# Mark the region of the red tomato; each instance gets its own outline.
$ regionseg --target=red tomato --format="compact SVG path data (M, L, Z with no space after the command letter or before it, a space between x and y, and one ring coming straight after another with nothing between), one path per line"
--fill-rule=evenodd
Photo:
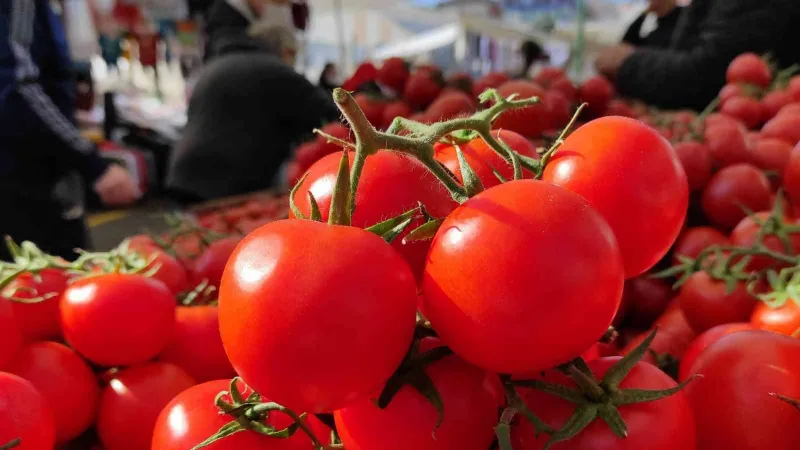
M195 287L205 280L209 283L210 286L218 287L226 264L230 256L235 248L241 240L239 236L235 236L218 240L210 244L194 262L191 269L191 281Z
M776 181L773 183L773 187L778 187L789 162L792 150L792 146L783 140L775 138L761 138L750 148L751 154L751 159L754 165L765 171L772 171L776 173L777 177Z
M646 275L626 280L622 300L623 305L621 309L625 310L625 321L635 328L646 329L650 327L656 319L664 313L668 305L675 295L669 284L663 280L653 279Z
M592 345L607 330L619 305L623 283L622 263L613 234L603 219L580 197L549 183L527 180L517 180L496 186L468 200L447 217L433 240L423 282L423 312L446 343L460 356L482 368L501 373L525 374L545 369L575 357ZM546 348L536 347L536 342L549 342ZM570 326L564 326L563 317L570 317ZM531 295L533 285L542 295ZM581 315L570 314L576 308L581 308ZM533 203L541 207L530 208Z
M232 416L222 415L214 402L218 393L229 391L230 381L223 379L204 383L190 388L177 395L161 412L156 422L150 450L189 450L216 433L222 427L233 420ZM213 450L253 449L276 450L307 450L311 448L310 438L300 430L289 439L273 438L252 431L246 431L231 435L209 446ZM283 413L275 412L270 415L268 423L280 431L292 423L291 419ZM307 421L318 429L317 420L311 416ZM240 390L245 396L246 388L243 383L239 383ZM322 439L326 436L317 434L318 439Z
M778 115L800 115L800 100L794 100L794 102L789 104L785 106L779 110Z
M776 308L771 307L765 303L759 303L756 307L750 320L753 325L760 329L777 333L789 336L796 336L800 328L800 307L792 300L788 300L784 306Z
M544 67L533 77L533 81L545 87L549 87L555 81L561 79L566 78L566 74L563 69L556 67Z
M13 315L18 321L17 325L22 333L25 340L30 342L42 340L55 339L61 337L61 328L59 320L59 304L62 294L67 287L68 276L64 272L54 269L45 269L36 276L29 273L23 273L3 290L3 295L10 297L25 299L44 297L43 301L35 303L12 302Z
M16 439L20 439L20 445L12 448L19 450L47 450L55 448L55 429L53 412L45 396L40 393L32 383L15 375L0 371L0 405L4 405L0 410L0 442L4 445Z
M356 103L361 109L369 122L375 127L380 127L383 125L384 111L386 104L382 100L365 93L358 93L354 98Z
M730 123L720 122L706 127L704 134L704 138L716 167L723 167L738 163L749 162L750 158L750 154L747 148L745 130L737 125Z
M623 439L616 437L602 419L598 418L592 422L575 437L551 446L551 450L590 450L603 449L626 450L656 450L695 449L695 428L688 400L682 391L671 396L651 402L619 406L619 413L628 426L628 436ZM524 398L532 412L546 423L557 429L561 428L576 410L575 405L552 395L534 390L524 390ZM669 376L651 364L637 363L621 383L619 388L626 389L662 390L674 388L676 384ZM514 448L518 450L542 450L549 439L549 435L543 434L537 438L529 421L522 419L518 427L514 427L512 439L516 444ZM589 361L588 365L597 378L601 379L610 368L622 358L616 357ZM554 371L546 373L545 380L575 389L575 383L563 374Z
M547 108L550 119L550 128L561 129L565 127L569 122L572 116L570 101L559 91L551 90L544 93L543 102Z
M577 101L579 95L578 90L568 78L564 77L551 82L550 89L553 91L557 91L563 94L571 104Z
M741 84L726 84L720 91L718 96L722 104L723 104L728 100L735 97L743 96L747 95Z
M494 127L500 129L506 129L520 134L529 138L535 138L540 136L550 125L550 120L546 106L541 102L535 105L519 109L511 110L504 113L494 121ZM496 90L502 96L507 97L513 94L517 94L517 99L526 99L534 97L538 97L541 101L543 99L544 91L541 87L536 84L522 80L513 80L505 83Z
M607 107L604 113L606 115L627 117L634 118L636 117L633 109L623 100L618 99L614 99L609 102Z
M100 389L95 375L83 360L74 351L63 345L52 342L38 342L26 345L9 366L8 371L31 382L46 399L54 414L56 442L60 445L78 437L93 424L100 395Z
M440 78L440 74L431 73L427 71L418 70L410 76L405 84L403 94L403 98L413 107L419 109L424 109L434 101L438 97L442 90L444 82Z
M484 189L500 184L500 180L495 174L490 165L486 163L472 147L467 145L460 147L469 166L473 169L483 185ZM456 147L449 145L443 145L436 147L435 158L455 175L459 182L463 183L463 179L461 171L461 166L457 154Z
M23 336L17 324L12 307L11 301L0 296L0 344L0 369L3 369L7 363L11 361L22 346L23 342Z
M716 326L698 335L684 353L681 359L680 364L679 381L686 381L693 373L691 369L693 364L703 351L710 345L727 335L741 331L755 330L756 328L751 323L729 323Z
M772 137L784 140L792 146L797 145L800 140L800 114L781 113L766 123L762 129L762 134L766 137Z
M155 272L151 276L153 279L161 281L169 290L174 296L190 289L189 281L187 272L183 265L176 259L163 251L158 251L144 256L147 258L153 258L153 260L146 270L150 268L157 268Z
M796 76L792 77L788 85L787 89L792 95L795 102L800 102L800 76Z
M513 166L500 155L496 152L481 138L475 138L468 145L476 154L492 168L500 174L505 180L513 180ZM526 138L520 134L509 130L494 130L490 133L499 141L503 142L518 154L539 159L535 146ZM524 174L529 171L523 169Z
M172 334L175 321L175 300L163 283L138 275L106 274L77 280L64 292L61 308L61 318L65 338L80 354L97 364L110 367L144 362L156 356L166 345Z
M679 264L678 256L686 256L692 258L696 258L702 251L711 246L716 245L722 246L731 244L726 236L719 231L711 227L692 227L683 232L677 241L674 247L674 264Z
M709 148L705 144L694 141L684 141L675 145L674 149L682 165L687 176L688 184L691 191L698 191L705 187L711 177L712 173L713 162Z
M740 120L750 129L755 129L761 124L765 115L761 105L757 99L751 97L741 96L737 96L729 99L722 104L721 108L721 112L731 116Z
M583 83L579 90L579 96L581 101L588 103L587 110L595 114L600 114L606 109L607 105L614 95L614 89L612 84L605 78L601 76L594 76Z
M725 282L714 280L705 272L698 272L691 276L681 288L678 298L680 303L680 307L689 323L698 334L718 325L747 321L751 316L758 300L749 294L744 283L739 283L733 291L728 294Z
M713 224L724 229L731 229L746 216L743 206L752 211L761 211L768 210L771 205L771 193L769 179L757 168L748 164L736 164L724 168L714 175L703 192L702 201L702 206L706 215Z
M397 100L386 105L383 116L382 129L387 129L396 117L408 118L412 116L414 112L412 108L408 104L401 100Z
M473 95L477 97L489 88L496 88L510 80L509 76L502 72L492 72L475 81L473 88Z
M726 79L728 83L736 83L749 84L764 88L768 88L772 81L772 74L770 69L766 62L759 56L753 53L745 53L736 57L727 68Z
M764 119L768 120L776 116L781 109L787 105L791 104L793 101L792 95L790 92L783 90L776 90L778 91L773 91L765 95L761 100L762 109L764 113Z
M786 193L793 205L800 205L800 143L791 152L789 161L785 169L783 179L783 187Z
M647 271L665 255L679 234L688 209L688 183L680 162L670 144L652 129L633 119L618 117L605 117L586 124L568 136L545 169L543 179L566 188L584 197L608 222L615 234L624 260L626 277L631 278Z
M669 355L674 358L679 359L683 354L695 337L696 334L688 322L677 301L673 301L661 317L653 324L653 327L659 330L649 349L657 355ZM627 342L621 353L621 354L626 355L640 344L650 333L646 332ZM655 361L652 353L648 352L642 361L654 363Z
M444 92L428 107L425 113L428 118L434 121L442 121L460 117L468 116L476 110L476 106L473 100L466 94L460 91L452 90L453 91Z
M407 350L413 334L417 298L414 278L406 263L378 236L354 227L333 226L307 220L290 220L271 222L247 236L233 254L226 268L220 291L220 331L227 354L235 369L256 391L296 411L330 412L371 393L386 381L399 364ZM373 301L379 293L381 302Z
M321 131L326 134L342 140L352 142L354 139L351 130L341 123L339 122L332 122L322 127ZM338 152L342 150L340 145L332 142L328 142L324 136L317 134L316 141L320 146L321 148L320 152L322 156L332 153Z
M367 158L356 196L356 208L352 220L353 227L368 227L412 209L422 202L430 214L435 217L445 217L454 209L457 204L434 176L422 165L409 157L393 152L382 151ZM304 184L298 189L294 200L298 207L306 216L310 215L311 206L308 197L308 191L313 194L319 206L323 220L327 220L341 154L333 154L324 158L310 168ZM413 221L403 234L393 241L392 246L406 259L416 277L421 277L430 241L419 241L403 245L402 239L410 231L423 224L424 219L420 218Z
M323 156L322 146L315 140L302 144L295 149L294 159L296 163L303 167L307 168Z
M741 247L752 247L756 242L757 236L761 228L751 217L745 217L733 230L730 238L733 245ZM791 247L787 250L778 237L773 235L764 236L762 243L765 247L773 251L780 253L796 254L800 253L800 234L792 234L790 238ZM759 271L768 268L779 269L786 266L786 264L764 255L751 256L752 258L746 269L753 271ZM762 220L766 220L770 217L770 213L766 212L756 213L755 217Z
M792 398L800 398L800 378L795 374L800 373L800 341L776 334L762 331L742 331L725 336L707 348L697 359L692 368L691 372L703 374L703 378L691 383L685 391L695 417L699 449L749 450L754 449L789 450L797 448L797 437L793 430L800 428L800 415L796 409L770 395L776 393Z
M197 381L207 381L217 379L232 378L235 373L225 353L219 333L218 311L216 306L194 306L190 307L178 306L176 313L176 321L175 330L170 341L159 356L160 360L174 364L182 368Z
M159 413L177 395L195 385L195 381L185 371L171 364L155 362L131 367L116 373L102 393L98 413L97 432L105 450L141 450L150 448L152 436Z
M425 372L433 382L442 399L444 414L442 424L436 429L438 413L435 407L423 396L407 385L398 392L386 409L381 410L370 400L364 399L340 410L335 413L336 426L345 448L362 450L435 450L439 449L486 450L494 439L493 428L496 424L498 404L494 387L500 382L495 376L468 364L456 356L449 356L427 366Z
M473 80L469 73L462 71L453 73L447 77L447 83L448 87L452 89L456 89L465 93L471 96L473 91Z
M382 84L390 88L396 92L402 92L407 80L409 77L409 64L404 59L397 57L393 57L385 60L380 68L377 72L377 81Z

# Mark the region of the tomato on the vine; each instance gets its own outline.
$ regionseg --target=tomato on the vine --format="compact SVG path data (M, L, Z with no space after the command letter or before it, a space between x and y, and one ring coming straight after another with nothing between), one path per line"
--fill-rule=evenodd
M195 379L200 382L234 377L235 373L225 353L219 332L218 310L216 306L178 306L176 312L176 318L175 329L169 342L159 356L159 360L172 363L182 368Z
M726 282L713 279L707 272L699 272L692 275L681 288L678 298L683 312L688 322L697 333L701 333L715 326L730 323L747 321L751 316L758 300L749 293L744 283L738 282L733 292L728 292Z
M541 102L534 105L512 110L505 112L496 119L494 123L494 127L500 129L506 129L530 138L535 138L540 136L550 125L549 113L547 107ZM511 80L500 86L497 91L501 96L506 97L516 93L518 99L525 99L537 97L541 100L545 92L539 85L525 80Z
M74 351L63 345L52 342L38 342L29 344L21 349L14 360L7 367L8 371L31 382L46 399L51 407L55 417L56 443L63 444L79 436L93 424L100 394L100 390L97 379L89 367Z
M0 297L0 344L0 371L4 368L6 364L12 360L23 344L23 336L17 325L17 321L14 315L10 300Z
M756 307L750 320L755 327L764 330L795 337L800 334L800 306L793 300L791 299L782 306L778 307L773 307L761 301Z
M241 240L239 236L234 236L215 241L210 244L191 265L190 272L190 278L192 285L196 286L205 280L208 282L209 286L219 287L222 276L225 266L233 251Z
M423 290L422 310L445 343L466 360L483 368L501 373L529 373L546 369L574 358L587 349L605 333L619 305L624 277L619 249L608 225L581 197L557 186L542 181L516 180L487 190L468 200L446 218L433 240L422 284Z
M735 83L752 85L763 88L769 87L772 80L772 74L768 64L759 56L754 53L743 53L735 58L729 65L726 72L726 79L728 83L735 84Z
M702 227L690 227L682 233L678 239L673 249L674 256L673 261L678 264L680 255L695 259L704 250L715 245L722 246L731 244L728 237L716 229L711 227Z
M154 428L158 417L163 408L177 395L195 385L195 381L184 371L175 365L156 362L131 367L116 373L102 393L96 426L98 434L105 450L140 450L150 448Z
M488 189L501 183L500 179L496 176L491 166L484 161L474 149L467 145L459 146L465 159L480 180L484 189ZM456 146L444 144L437 144L435 147L435 158L456 176L459 182L463 183L463 179L461 171L461 165L458 156Z
M713 160L715 167L726 167L734 164L750 162L751 156L748 150L746 141L745 130L738 122L733 119L726 119L730 121L711 122L707 119L704 134L704 138Z
M653 326L658 332L643 360L644 362L659 363L658 359L670 358L679 359L694 339L696 335L678 304L677 300L673 300L669 307L656 321ZM621 353L625 355L629 353L646 338L648 333L643 333L627 342Z
M68 277L65 272L55 269L45 269L35 275L31 273L24 273L19 276L3 290L3 295L23 299L43 298L42 301L32 303L12 302L14 315L18 322L18 326L27 342L60 338L61 330L59 315L59 305L62 294L67 287Z
M729 323L716 326L704 332L695 338L683 354L680 360L679 381L686 381L692 375L691 368L695 361L706 348L726 335L742 331L753 330L758 329L750 323L744 322L742 323Z
M189 289L189 281L187 272L183 265L174 257L157 247L142 247L134 250L150 262L143 271L148 271L153 270L151 277L162 282L174 296Z
M20 444L14 448L18 450L48 450L55 448L55 425L53 412L45 396L40 393L32 383L18 376L4 372L0 372L0 427L0 445L5 445L16 439L20 439Z
M220 331L226 352L237 373L259 393L298 412L330 412L371 393L386 381L402 360L412 339L415 324L417 295L416 283L408 266L392 247L375 234L354 227L334 226L308 220L290 219L269 223L247 236L233 253L224 273L219 296Z
M81 279L73 282L64 293L61 305L61 319L65 338L81 355L100 365L111 366L128 365L147 361L157 355L169 341L175 325L175 299L162 282L138 275L106 274Z
M681 231L688 207L688 186L685 173L677 156L669 143L652 129L633 119L620 117L605 117L586 124L568 136L545 169L543 179L566 188L584 197L604 217L615 233L624 260L626 277L631 278L643 273L657 263L667 252Z
M703 192L702 203L703 210L710 221L717 226L724 229L733 229L747 214L741 207L745 207L751 211L762 211L769 210L771 205L771 190L769 180L758 168L748 164L736 164L724 168L714 175Z
M731 234L731 241L734 246L748 248L752 246L756 243L761 227L756 220L764 221L770 217L770 213L766 212L758 212L753 217L749 216L743 219L734 229ZM783 242L776 235L769 235L763 236L761 244L766 248L777 253L781 253L793 255L800 253L800 234L791 234L789 238L789 248L786 248ZM786 267L786 263L774 259L766 255L753 255L746 269L754 272L769 268L778 269Z
M793 205L800 206L800 144L797 144L792 151L783 176L783 187L786 193Z
M468 147L473 151L495 171L501 175L506 180L513 180L513 165L505 159L488 145L484 139L478 137L469 142ZM497 140L504 143L514 151L519 154L525 156L538 159L536 148L527 138L520 134L509 130L500 129L491 131L491 135ZM523 172L525 174L530 172L524 169Z
M674 149L682 165L687 176L689 187L691 191L698 191L705 187L711 177L712 173L713 163L710 151L706 145L702 143L694 141L684 141L675 145Z

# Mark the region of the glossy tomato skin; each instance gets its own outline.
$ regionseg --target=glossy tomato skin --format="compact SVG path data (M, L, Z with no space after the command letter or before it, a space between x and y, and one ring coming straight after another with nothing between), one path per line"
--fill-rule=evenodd
M570 135L545 169L543 179L583 196L608 222L615 234L624 260L626 277L631 278L643 273L654 265L668 252L681 230L688 206L688 183L681 164L669 143L650 128L633 119L620 117L605 117L586 124Z
M726 335L741 331L753 330L757 329L751 323L744 322L742 323L731 323L719 325L709 329L696 337L685 351L680 361L679 381L686 381L692 374L691 367L699 356L706 348Z
M734 246L743 247L750 247L755 244L761 227L752 217L748 216L741 221L734 229L731 234L731 241ZM762 243L766 248L775 252L789 254L796 254L800 253L800 234L790 234L789 240L790 248L787 249L779 238L773 235L768 235L763 237ZM752 258L746 269L752 271L757 271L768 268L779 269L786 266L786 264L764 255L757 255ZM770 212L760 212L755 214L755 218L762 220L766 220L770 217Z
M606 331L619 305L623 282L621 259L614 237L605 221L580 197L562 188L540 181L518 180L499 185L468 200L446 218L433 240L423 282L423 311L444 342L464 359L485 369L501 373L524 374L546 369L575 357L588 348ZM584 312L579 316L569 313L577 308ZM570 326L564 326L563 317L570 317ZM541 348L540 342L550 343L545 350ZM531 204L541 205L540 209L529 208Z
M797 145L800 140L800 114L785 114L781 112L777 116L766 123L762 129L763 136L772 137L784 140L791 145Z
M64 272L54 269L45 269L36 276L29 273L24 273L18 277L2 292L5 295L23 299L27 298L46 297L43 301L36 303L26 303L16 302L12 303L14 315L18 322L18 326L27 342L33 341L55 339L61 337L61 331L59 315L59 304L62 293L66 290L68 277Z
M729 65L726 72L726 79L728 83L734 83L749 84L764 88L768 87L772 81L772 74L770 69L766 62L760 57L753 53L745 53L736 57Z
M387 380L400 363L412 339L416 315L417 289L412 273L401 257L377 235L354 227L334 226L308 220L289 219L270 223L247 236L233 254L225 270L219 296L220 331L226 352L238 374L258 392L296 411L330 412L371 393Z
M56 443L63 444L79 436L93 424L100 394L100 388L95 375L79 355L64 345L52 342L38 342L29 344L22 349L7 369L11 373L30 381L47 400L53 411L55 419Z
M784 173L791 157L792 146L783 140L775 138L761 138L751 148L752 160L754 165L765 171L774 171L777 177L773 183L773 188L776 189L780 186L780 182L783 178Z
M575 437L551 446L551 450L658 450L695 449L695 429L693 417L685 393L679 392L671 396L652 402L621 406L617 409L628 426L628 436L624 439L617 438L602 419L596 419ZM576 406L559 398L533 390L524 390L524 399L534 414L553 427L559 430L575 410ZM676 384L669 376L651 364L637 363L619 386L623 389L636 389L659 390L674 388ZM511 437L517 450L541 450L549 438L546 433L536 439L531 423L522 419ZM599 380L621 357L611 357L588 362L589 367ZM562 373L548 372L544 380L575 388L574 383Z
M204 383L191 387L174 397L159 415L154 429L151 450L190 450L214 434L222 427L232 420L232 416L221 414L214 402L216 396L221 392L229 392L230 380L221 379ZM257 449L274 450L307 450L311 448L311 441L304 433L298 432L288 439L271 438L254 432L246 431L237 433L208 446L209 450ZM281 413L272 413L268 423L278 429L283 429L291 423L291 419ZM247 387L240 383L240 391L244 393ZM318 435L321 440L326 436Z
M192 286L197 286L206 279L210 286L219 287L222 276L226 263L233 251L241 240L239 236L234 236L218 240L210 244L193 263L190 277Z
M792 204L800 206L800 144L798 144L792 151L784 173L783 182L783 186L786 193Z
M744 123L748 129L756 129L762 122L765 115L761 105L757 99L745 96L736 96L724 102L721 107L721 112L738 119Z
M800 307L794 301L790 300L783 306L776 308L771 307L765 303L759 303L756 307L751 318L751 322L756 328L781 334L796 337L800 328Z
M162 251L157 251L147 256L154 259L150 266L155 269L157 267L156 271L153 273L152 278L160 281L166 285L169 290L174 296L190 289L189 281L186 269L177 259Z
M461 150L468 164L479 178L484 189L490 188L501 183L500 179L496 176L491 166L484 161L475 150L468 146L460 146ZM461 171L461 165L458 159L456 147L449 145L442 145L435 149L435 158L456 176L459 182L463 183L463 177Z
M747 147L745 131L745 128L739 124L734 120L716 123L710 123L707 118L707 123L704 133L704 138L712 157L713 161L715 167L724 167L735 164L750 162L751 157Z
M679 264L678 256L685 256L691 258L696 258L702 251L711 246L716 245L722 246L731 244L728 237L716 229L711 227L692 227L684 231L678 239L674 247L674 256L673 263Z
M14 449L27 450L47 450L55 448L55 425L53 412L46 398L35 387L32 383L18 376L0 371L0 405L4 405L0 410L0 442L4 445L15 439L20 439L21 443Z
M728 294L725 282L714 280L705 272L698 272L691 276L681 288L679 295L680 306L685 315L688 322L697 333L701 333L715 326L729 323L746 322L751 316L757 301L748 291L744 283L739 283L733 291Z
M605 78L601 76L596 76L585 81L579 90L579 96L581 101L588 103L587 109L595 115L601 114L605 110L607 105L614 95L614 89L612 84Z
M644 362L655 363L653 353L660 355L668 355L679 360L696 336L696 334L688 322L683 312L676 301L673 301L667 309L656 321L652 326L659 331L650 346L652 352L648 352L643 359ZM622 350L621 354L625 355L629 353L641 343L649 334L649 332L645 332L626 343L625 347Z
M504 113L495 121L494 126L499 129L506 129L520 134L529 138L535 138L540 136L542 132L550 126L550 121L547 108L542 102L538 104L518 109L511 110ZM541 100L544 94L544 90L538 85L534 83L522 80L513 80L505 83L497 89L498 94L507 97L513 94L517 94L517 99L527 99L533 97L537 97Z
M171 364L155 362L131 367L121 371L112 378L102 394L98 412L97 431L105 450L145 450L150 448L154 428L158 417L163 408L177 395L195 385L195 381L185 371Z
M793 99L790 92L783 90L776 90L767 94L761 99L761 103L764 114L764 119L768 120L776 116L783 107L792 103Z
M771 193L769 181L759 169L749 164L738 164L726 167L715 174L703 192L702 203L703 210L711 222L720 228L729 230L736 226L747 215L742 208L742 205L752 211L761 211L768 210L771 205Z
M216 306L179 306L176 311L176 320L175 329L170 341L159 356L159 360L172 363L182 368L196 380L201 382L235 377L235 372L225 353L219 332L218 311Z
M154 357L164 348L172 334L175 323L175 299L164 284L156 280L137 275L107 274L77 280L65 291L61 305L61 319L65 338L81 355L97 364L110 367L144 362Z
M693 365L691 372L703 374L703 378L695 381L687 387L686 394L694 414L697 427L698 449L752 450L757 449L788 450L797 448L797 437L795 432L800 426L800 415L796 409L769 395L774 392L791 398L800 397L800 341L773 333L762 331L742 331L725 336L705 349Z
M711 177L712 173L713 163L709 149L705 144L693 141L684 141L675 145L675 151L687 176L687 180L691 191L698 191L705 187Z
M472 150L495 171L496 171L506 180L513 180L513 166L494 150L481 138L476 138L468 143L468 147ZM520 155L538 159L536 148L527 138L520 134L509 130L498 130L491 131L491 135L498 141L503 142ZM523 168L523 173L530 177L530 172Z
M403 387L386 409L381 410L371 400L365 399L340 410L335 413L336 424L345 448L363 450L437 450L441 449L482 450L488 449L494 437L493 428L496 424L498 407L495 389L499 382L496 376L468 364L456 356L451 355L426 367L425 371L436 387L442 399L445 413L443 423L436 429L437 409L423 396L409 386Z
M0 297L0 342L3 342L0 346L0 370L4 369L7 363L11 361L23 345L23 336L17 325L17 321L14 315L10 300Z
M437 179L421 164L405 156L393 152L381 151L367 159L361 176L355 202L357 206L352 218L353 226L365 228L413 209L421 202L433 217L446 217L457 205ZM322 159L310 168L306 180L296 193L295 202L300 210L308 217L310 213L309 191L313 194L319 206L323 221L327 220L341 153L335 153ZM395 239L392 246L405 258L417 278L421 277L430 241L419 241L403 245L402 238L412 230L424 223L424 219L420 218L413 221L406 230Z

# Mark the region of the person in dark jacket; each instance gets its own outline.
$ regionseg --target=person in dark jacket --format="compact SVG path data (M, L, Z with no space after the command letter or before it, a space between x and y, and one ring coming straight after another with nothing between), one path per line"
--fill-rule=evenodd
M208 10L206 28L207 42L204 55L206 62L219 56L234 52L262 51L264 46L263 42L249 34L248 31L252 25L267 18L277 24L293 26L291 7L288 0L217 0Z
M687 108L702 109L714 99L725 82L725 74L728 64L738 55L747 52L772 53L781 68L800 62L800 46L795 39L791 39L800 20L800 0L693 0L683 13L670 47L666 49L639 48L623 43L600 52L595 64L598 71L614 79L618 91L621 95L639 99L661 108Z
M31 240L47 252L67 258L75 256L73 249L88 245L83 217L83 185L92 186L107 205L123 205L133 202L138 195L138 189L126 171L100 157L95 146L81 136L74 123L75 84L63 24L48 0L5 0L0 3L0 212L0 235L9 235L16 241ZM0 260L9 258L4 246L0 246Z
M657 48L669 48L672 38L683 8L677 6L676 0L650 0L648 4L648 9L639 16L629 27L622 39L622 42L638 47ZM646 34L643 34L642 26L647 18L650 14L654 14L656 18L656 28Z
M168 186L178 202L189 203L262 190L275 186L280 167L290 156L292 148L312 133L313 129L337 118L338 112L329 94L318 88L277 57L267 53L236 53L219 57L204 69L191 97L188 113L188 123L173 153L168 176Z

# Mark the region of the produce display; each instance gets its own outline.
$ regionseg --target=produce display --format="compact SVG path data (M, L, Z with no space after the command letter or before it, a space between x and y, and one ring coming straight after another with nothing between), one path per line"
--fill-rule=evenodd
M262 193L193 210L194 220L173 220L169 234L132 236L110 252L82 252L74 262L47 255L33 243L6 241L14 260L0 263L0 449L184 450L195 449L390 450L795 449L800 414L800 82L790 71L776 72L765 59L747 53L732 61L721 96L702 113L657 110L615 97L612 84L599 76L575 87L558 68L543 69L533 80L513 80L498 72L477 80L396 59L361 67L350 81L354 94L339 88L332 95L346 121L323 126L315 140L299 146L288 169L293 188L288 197Z

